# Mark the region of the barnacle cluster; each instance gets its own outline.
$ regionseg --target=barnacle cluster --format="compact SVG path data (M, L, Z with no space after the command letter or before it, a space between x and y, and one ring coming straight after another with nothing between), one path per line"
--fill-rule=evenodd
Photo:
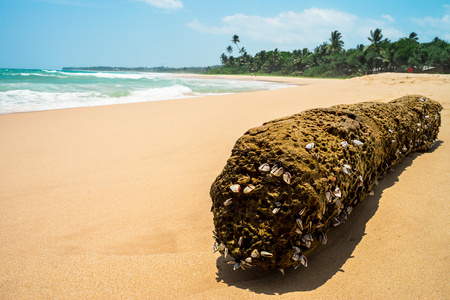
M388 103L366 102L350 105L340 105L329 108L312 109L287 117L268 122L259 127L248 130L236 143L224 169L211 186L212 210L214 217L214 251L233 258L234 269L256 266L266 269L284 269L291 266L307 265L307 256L321 243L327 243L327 230L344 222L354 207L370 193L378 178L409 153L432 147L437 137L441 120L440 113L442 106L437 102L421 96L406 96Z

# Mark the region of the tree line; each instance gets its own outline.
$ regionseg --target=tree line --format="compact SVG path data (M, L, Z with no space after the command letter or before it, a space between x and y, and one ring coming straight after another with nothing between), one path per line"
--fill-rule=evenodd
M329 40L316 47L311 51L307 48L291 51L281 51L277 49L270 51L260 51L253 56L249 54L245 48L240 46L239 36L234 35L231 41L235 48L230 45L226 48L227 54L223 52L220 58L222 65L211 69L209 73L232 74L264 74L321 77L348 77L381 72L425 72L450 73L450 44L437 37L429 43L419 43L417 34L413 32L408 36L393 42L383 37L382 30L378 28L370 32L368 39L371 44L365 45L361 44L354 48L345 51L341 33L336 30L332 32ZM233 57L232 53L237 48L238 55Z

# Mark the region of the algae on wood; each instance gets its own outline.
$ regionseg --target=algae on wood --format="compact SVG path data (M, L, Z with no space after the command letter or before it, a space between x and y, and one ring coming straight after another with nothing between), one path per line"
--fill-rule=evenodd
M367 102L350 105L340 105L329 108L308 110L295 115L265 123L259 127L248 130L236 143L224 169L213 183L210 191L215 230L214 250L236 259L235 269L256 266L266 269L284 269L290 266L307 265L307 257L320 242L326 243L328 229L338 225L350 214L354 206L366 197L379 177L409 153L420 150L426 150L434 144L439 130L441 105L425 97L417 96L407 96L387 103Z

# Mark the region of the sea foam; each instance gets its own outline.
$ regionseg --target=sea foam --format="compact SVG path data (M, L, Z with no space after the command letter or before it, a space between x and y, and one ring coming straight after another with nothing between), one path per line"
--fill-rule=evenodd
M172 74L124 72L93 72L46 70L14 70L0 69L0 114L56 109L93 106L127 103L166 100L201 96L226 94L240 92L283 88L289 85L259 81L246 81L227 79L206 79L177 77Z
M189 88L179 85L174 86L159 88L153 88L128 92L103 93L95 92L41 92L26 90L17 90L0 92L0 113L8 113L70 108L94 106L153 101L193 97L197 95Z

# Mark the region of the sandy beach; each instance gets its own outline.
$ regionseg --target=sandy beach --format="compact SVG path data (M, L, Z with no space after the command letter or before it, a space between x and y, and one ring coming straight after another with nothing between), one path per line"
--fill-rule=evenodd
M257 79L292 83L298 86L276 90L142 103L0 115L0 299L259 299L263 298L310 299L448 299L450 294L450 75L406 74L380 74L344 80L261 77ZM248 129L273 119L290 115L312 108L368 101L389 101L411 93L426 96L443 104L441 131L435 147L429 151L409 155L374 189L375 195L367 197L353 212L346 223L330 231L327 245L320 247L309 259L308 268L288 269L284 277L279 271L262 271L256 268L234 271L218 253L212 254L212 224L210 186L225 164L237 139ZM235 77L253 81L255 77Z

